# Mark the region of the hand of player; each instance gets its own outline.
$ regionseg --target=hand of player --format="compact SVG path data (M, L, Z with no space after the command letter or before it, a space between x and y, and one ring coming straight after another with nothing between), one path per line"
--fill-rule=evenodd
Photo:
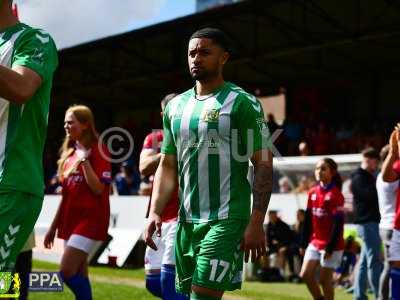
M149 217L149 221L147 226L144 232L144 238L145 242L148 246L154 250L158 250L152 238L155 231L158 237L162 236L161 235L161 228L162 224L160 216L154 213L151 213Z
M303 248L299 248L299 253L301 257L304 257L305 253L305 249Z
M241 243L241 250L245 252L245 262L249 262L249 258L251 255L251 261L256 262L258 258L266 254L266 242L265 233L263 229L262 223L255 223L250 221L245 231L243 239Z
M77 144L75 152L79 160L86 158L84 159L88 158L91 152L91 149L87 149L82 146L83 145Z
M55 229L50 228L46 234L44 240L44 247L47 249L51 249L54 244L55 235L56 231Z

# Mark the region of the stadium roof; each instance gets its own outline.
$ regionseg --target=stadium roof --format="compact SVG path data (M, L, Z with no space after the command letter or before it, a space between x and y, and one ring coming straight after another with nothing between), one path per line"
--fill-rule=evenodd
M225 78L248 88L270 87L335 79L359 79L380 76L400 78L400 57L398 53L400 46L400 0L372 0L368 1L354 0L341 1L319 0L249 0L203 12L105 39L81 45L60 51L60 65L54 89L56 98L75 99L112 104L117 103L130 108L155 105L164 93L184 90L192 84L187 68L186 55L188 37L197 29L206 26L214 26L223 29L231 39L236 50L225 71Z

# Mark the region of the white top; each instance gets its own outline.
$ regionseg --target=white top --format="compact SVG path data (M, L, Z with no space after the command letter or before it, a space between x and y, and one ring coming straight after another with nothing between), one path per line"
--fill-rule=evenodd
M384 182L382 178L382 173L379 173L376 181L376 185L378 196L380 213L381 215L380 228L383 229L389 229L387 230L393 229L396 210L396 205L397 191L399 187L399 180L392 182Z

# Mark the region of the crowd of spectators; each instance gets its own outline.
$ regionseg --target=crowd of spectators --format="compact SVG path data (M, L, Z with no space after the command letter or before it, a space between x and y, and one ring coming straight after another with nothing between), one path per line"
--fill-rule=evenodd
M379 149L386 144L385 136L390 130L390 124L382 122L367 124L343 123L337 124L324 121L299 121L291 117L287 118L282 125L278 125L273 115L269 114L267 117L268 128L273 132L278 129L284 130L276 142L276 147L283 156L297 156L342 154L357 153L369 146Z
M385 162L389 150L388 144L379 152L372 148L366 148L362 153L362 161L359 167L353 171L349 179L349 189L353 196L354 225L345 228L344 235L345 246L340 267L335 270L334 277L334 285L344 287L349 293L353 293L354 299L366 299L366 292L368 288L374 295L376 299L389 299L389 277L390 267L388 261L388 251L392 235L396 203L396 195L399 191L399 181L384 182L380 169L381 163ZM304 210L300 209L297 212L297 222L291 227L279 218L279 212L270 210L266 227L267 257L259 261L258 278L263 281L301 281L298 276L302 262L302 257L299 251L301 235L304 225ZM281 192L286 192L290 187L288 178L282 177L280 181Z

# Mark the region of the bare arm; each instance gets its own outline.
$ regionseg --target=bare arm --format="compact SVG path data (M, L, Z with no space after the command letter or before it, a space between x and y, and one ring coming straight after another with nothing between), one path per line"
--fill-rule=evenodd
M64 202L64 197L62 197L57 210L56 215L55 215L50 227L50 230L54 230L54 231L56 230L58 225L59 219L61 212L61 208L63 200Z
M162 154L161 157L160 164L156 171L154 181L154 185L152 197L152 201L150 209L150 214L154 214L161 215L172 194L176 188L177 184L177 162L176 155L170 155Z
M390 149L388 154L385 160L382 165L382 169L381 171L383 180L387 182L392 182L398 180L399 178L398 174L393 170L393 165L396 160L399 159L399 148L398 143L399 145L398 134L396 130L392 132L390 139Z
M85 160L85 161L81 163L85 179L88 185L92 192L96 195L100 195L103 191L105 187L105 186L99 179L92 167L88 159Z
M263 223L267 209L269 204L272 191L272 183L273 185L272 177L273 173L272 156L271 152L267 150L262 150L257 152L252 156L251 160L254 166L254 180L252 189L253 195L253 208L251 217L251 221L255 221Z
M151 149L143 149L140 155L139 168L140 173L144 176L148 176L153 175L156 171L160 161L161 157L161 153L157 153L155 150Z
M5 67L0 65L0 97L1 97L13 103L18 104L23 104L27 102L36 92L42 84L42 78L34 71L28 68L21 66L17 66L12 69Z
M254 178L252 190L253 190L253 208L249 223L246 229L242 243L242 248L245 253L245 261L249 261L249 257L251 254L251 260L254 262L261 256L266 254L266 239L263 227L265 216L269 203L272 191L272 175L273 171L272 164L272 155L270 151L266 150L260 150L253 154L251 160L254 166Z
M47 232L44 239L44 244L45 248L50 249L51 249L54 243L55 234L57 229L58 224L61 211L62 201L63 203L64 199L63 197L60 202L56 213L50 227Z

